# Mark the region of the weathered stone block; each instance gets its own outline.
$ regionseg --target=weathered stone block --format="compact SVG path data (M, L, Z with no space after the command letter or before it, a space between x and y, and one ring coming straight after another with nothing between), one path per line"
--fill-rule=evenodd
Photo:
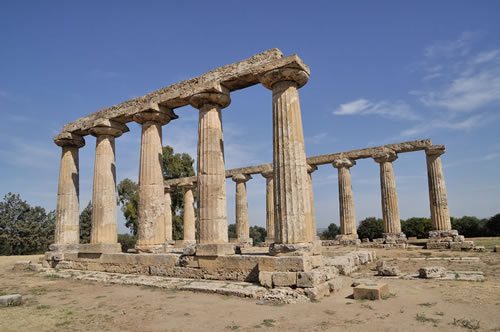
M465 237L462 235L458 235L453 237L453 242L463 242L465 241Z
M424 267L419 269L419 277L422 278L428 279L437 278L441 278L445 276L446 274L446 270L444 267L440 266L430 266L428 267Z
M344 279L341 277L337 277L327 281L330 289L330 292L336 292L340 290L343 286L344 282Z
M121 248L121 244L117 243L111 244L98 243L94 243L92 244L83 244L79 245L79 249L78 252L81 253L120 253L122 252Z
M259 272L259 283L263 286L267 288L272 288L273 286L272 275L273 277L273 272Z
M312 254L315 255L321 255L322 251L322 241L320 240L314 240L312 243Z
M427 250L428 249L449 249L450 247L450 243L448 242L442 242L428 241L425 246Z
M307 272L312 270L312 264L310 256L280 256L276 257L270 256L265 257L258 257L258 267L259 271L274 272Z
M227 243L223 244L197 244L196 249L196 255L199 256L213 256L234 255L235 253L235 246L232 244Z
M270 256L294 256L313 255L313 243L306 243L286 244L274 243L270 245L269 252Z
M310 272L298 272L297 275L297 287L302 288L310 288L315 287L321 283L325 282L327 280L326 275L324 272L320 271L312 271Z
M6 295L0 296L0 307L15 306L21 305L22 303L22 295L20 294L12 294L10 295Z
M495 245L494 250L494 252L500 252L500 245Z
M398 266L393 264L389 264L389 263L385 261L381 261L377 263L377 267L378 275L383 276L396 276L400 275L400 271Z
M359 300L367 299L368 300L379 300L389 295L389 289L387 284L383 283L371 283L369 284L361 284L353 288L353 295L354 299Z
M323 265L323 256L321 255L313 255L315 256L311 256L311 264L313 268L315 268L319 267Z
M450 244L451 251L452 250L468 250L473 249L474 245L474 242L472 241L466 241L462 242L454 242Z
M311 288L305 288L304 291L305 295L311 300L313 301L317 301L326 296L330 296L330 287L328 283L329 282L325 282L321 284L320 284L315 287Z
M273 285L276 287L287 287L296 286L297 282L297 273L295 272L275 272L272 277Z
M364 243L369 243L370 242L369 238L363 238L362 241Z

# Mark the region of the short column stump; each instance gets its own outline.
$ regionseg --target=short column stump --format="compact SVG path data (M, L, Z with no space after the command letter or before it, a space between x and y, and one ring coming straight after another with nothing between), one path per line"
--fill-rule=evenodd
M383 283L368 283L364 284L361 284L353 288L353 296L355 300L365 300L363 299L372 300L379 300L384 298L389 295L389 289L387 284Z

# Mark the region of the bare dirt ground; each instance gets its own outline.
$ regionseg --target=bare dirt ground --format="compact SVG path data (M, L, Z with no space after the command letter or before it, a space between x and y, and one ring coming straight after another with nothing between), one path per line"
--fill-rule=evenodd
M477 270L485 272L486 282L385 279L393 296L381 301L357 301L348 297L352 294L351 282L367 278L380 280L372 270L376 264L365 266L350 278L343 289L320 302L285 305L259 305L253 300L217 295L170 291L146 287L101 284L96 282L49 278L30 272L12 272L14 261L25 260L39 261L37 256L0 257L0 295L16 293L24 294L26 300L23 306L0 308L0 331L334 331L500 331L500 253L479 253L412 250L377 250L378 258L395 261L403 272L414 273L422 266L441 265L450 270ZM479 256L479 261L424 261L423 257ZM344 249L325 248L325 254L332 255Z

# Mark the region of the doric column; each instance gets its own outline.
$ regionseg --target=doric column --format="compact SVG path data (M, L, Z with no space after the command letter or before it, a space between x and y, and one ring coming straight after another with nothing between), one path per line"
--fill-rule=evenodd
M62 148L58 188L55 231L54 244L50 249L55 251L60 250L66 250L67 245L78 245L80 236L79 231L79 149L85 145L84 137L67 132L65 132L54 138L54 143Z
M196 241L195 233L196 225L195 227L196 219L194 207L194 202L193 189L195 188L195 184L191 183L183 183L178 186L183 189L183 203L184 207L183 220L183 243L195 243Z
M317 230L314 199L314 194L312 182L312 173L318 169L319 168L315 165L307 165L308 181L308 187L310 207L310 213L308 217L309 233L309 237L310 241L316 240L317 236Z
M339 202L340 220L340 234L344 236L352 236L353 238L357 238L356 220L354 202L353 198L350 168L356 164L356 161L346 158L341 158L333 161L333 167L338 169Z
M264 86L272 90L273 118L273 159L274 181L275 223L275 239L277 244L290 244L303 243L311 241L309 234L306 217L310 212L310 198L308 182L307 167L298 90L302 86L307 82L309 75L306 71L292 68L283 68L270 71L261 77L261 81Z
M190 98L191 105L199 110L198 145L197 172L199 233L199 240L201 244L224 244L228 242L228 231L226 197L226 187L224 158L223 137L221 109L229 105L230 101L229 94L213 92L214 93L201 93L194 95Z
M392 151L380 152L373 157L375 161L380 164L381 201L384 226L384 233L394 234L395 233L401 233L401 228L400 215L398 206L398 202L395 179L392 162L397 159L397 154Z
M144 111L134 115L134 121L142 125L139 177L138 227L136 249L145 252L158 252L163 248L165 241L165 204L162 161L162 126L177 118L177 116L169 109L157 106Z
M96 137L96 144L93 185L92 204L92 226L90 244L117 244L117 216L116 177L115 154L115 138L128 131L127 125L111 120L102 120L90 129L90 133Z
M169 243L173 241L173 232L172 219L171 198L171 193L172 189L170 185L166 185L164 188L164 202L165 206L164 213L165 238L165 243Z
M267 234L266 239L266 243L271 243L275 242L275 232L274 209L274 180L273 169L268 170L264 171L260 174L266 179L266 232Z
M247 193L246 186L246 182L252 178L250 175L242 174L237 174L231 177L236 184L235 207L236 211L236 225L237 239L238 243L246 243L250 242L249 230L248 211Z
M445 230L443 231L451 230L451 224L448 206L447 194L440 156L446 151L444 145L435 145L430 147L426 148L426 155L428 179L429 196L431 217L433 230Z

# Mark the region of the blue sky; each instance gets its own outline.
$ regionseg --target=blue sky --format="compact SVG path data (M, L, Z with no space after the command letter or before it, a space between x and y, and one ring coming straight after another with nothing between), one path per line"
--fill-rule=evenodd
M500 26L498 1L309 1L39 1L3 1L0 5L0 170L0 195L15 191L31 203L55 209L60 149L51 141L65 123L106 107L274 47L280 48L286 55L297 53L311 68L311 80L300 91L306 148L308 156L414 139L431 138L434 143L447 145L447 153L442 157L452 215L488 217L500 211L500 130ZM272 158L271 132L271 93L260 85L232 93L232 103L223 113L227 168L270 162ZM425 157L421 152L401 155L394 164L402 218L429 215ZM351 171L358 219L381 215L378 165L371 160L361 160ZM313 174L318 227L338 221L338 194L336 169L326 164ZM195 156L197 135L197 111L189 106L175 110L180 118L163 127L164 143ZM140 125L129 123L131 131L117 140L117 177L137 179L140 136ZM80 154L81 207L85 207L91 196L95 138L88 137ZM265 183L263 177L255 176L248 184L250 224L265 225ZM234 183L228 180L228 214L230 222L234 222Z

